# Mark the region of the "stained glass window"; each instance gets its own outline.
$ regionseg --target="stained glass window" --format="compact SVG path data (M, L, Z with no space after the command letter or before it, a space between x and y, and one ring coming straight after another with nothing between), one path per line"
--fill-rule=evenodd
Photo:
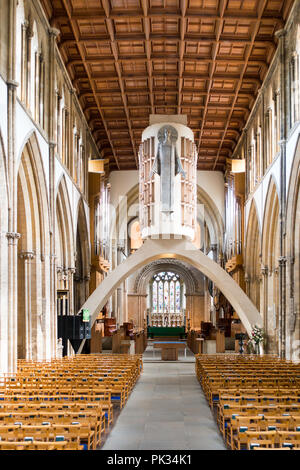
M166 312L173 313L180 313L182 309L181 300L181 293L183 285L180 281L180 276L172 272L161 272L161 273L154 275L152 281L152 313L162 313Z
M163 312L163 282L161 281L159 281L158 286L158 298L159 312Z
M174 313L175 312L174 297L174 282L173 279L170 283L170 313Z
M164 312L169 311L169 285L168 281L165 281L164 284Z
M158 297L157 292L158 294L158 288L157 283L155 283L153 284L152 297L152 302L153 306L152 311L156 313L158 310Z
M181 303L180 286L180 282L178 281L176 281L176 288L175 286L176 292L176 308L176 312L179 312L181 308Z

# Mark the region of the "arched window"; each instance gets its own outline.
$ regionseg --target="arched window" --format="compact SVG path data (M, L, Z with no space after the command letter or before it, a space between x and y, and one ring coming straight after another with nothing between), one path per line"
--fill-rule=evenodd
M16 16L16 52L17 50L16 59L16 80L20 85L17 89L17 94L20 99L24 99L24 63L26 62L27 48L26 40L27 34L27 27L25 22L25 18L23 0L18 1Z
M37 80L36 85L37 86L36 93L36 110L37 114L36 118L43 129L45 123L44 119L45 89L45 63L43 51L41 50L40 54L38 54L37 59L37 73L38 75L36 79Z
M73 150L72 155L73 161L71 162L71 166L70 171L72 175L75 182L79 185L79 161L80 141L80 134L75 124L73 128Z
M61 108L61 159L64 166L68 168L69 158L68 160L69 154L69 112L67 107L66 98L66 94L64 90L63 89Z
M32 37L30 43L30 72L29 83L28 92L29 90L28 97L28 104L33 116L36 117L37 113L37 91L39 88L38 78L39 80L38 67L39 56L38 47L38 38L36 22L34 22L32 30Z
M62 112L64 105L64 99L63 92L59 92L59 87L56 92L56 133L57 149L57 153L60 159L61 157L62 159L62 131L63 127L62 116Z
M79 164L79 173L80 183L79 185L82 193L85 193L85 150L83 142L81 137L80 144Z
M161 272L154 275L151 282L151 294L152 302L151 309L152 313L180 313L184 307L183 303L184 283L182 283L179 275L175 273L171 272Z
M299 66L299 58L296 52L294 52L292 57L290 61L290 68L289 72L290 82L290 91L291 89L290 98L290 127L292 127L298 119L298 108L299 104L298 102L298 98Z

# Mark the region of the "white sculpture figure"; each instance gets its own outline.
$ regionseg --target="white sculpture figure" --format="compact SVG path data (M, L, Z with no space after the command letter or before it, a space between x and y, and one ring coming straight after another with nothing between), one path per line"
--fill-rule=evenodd
M160 177L161 199L161 211L169 213L174 211L173 207L174 201L174 177L180 173L185 179L185 175L176 147L176 142L178 138L177 130L173 127L168 125L162 127L158 132L158 138L159 142L157 154L152 168L150 174L150 179L156 172Z
M57 341L57 358L62 358L63 356L63 347L62 338L58 338Z

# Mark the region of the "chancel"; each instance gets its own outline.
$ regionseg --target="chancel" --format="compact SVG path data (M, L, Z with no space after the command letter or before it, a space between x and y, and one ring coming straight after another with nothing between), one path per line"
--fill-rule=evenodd
M106 463L142 467L139 450L153 450L167 457L167 450L285 450L300 449L300 195L300 0L0 0L0 450L114 450ZM120 450L131 450L132 456L122 457Z

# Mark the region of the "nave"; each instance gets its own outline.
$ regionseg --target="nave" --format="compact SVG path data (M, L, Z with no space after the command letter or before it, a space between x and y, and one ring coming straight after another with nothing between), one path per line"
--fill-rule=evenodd
M149 450L153 449L160 450L225 450L225 446L207 402L195 375L195 361L194 356L188 349L186 360L182 351L177 362L163 362L152 359L152 346L148 346L143 356L143 372L127 403L117 420L103 447L103 450Z

